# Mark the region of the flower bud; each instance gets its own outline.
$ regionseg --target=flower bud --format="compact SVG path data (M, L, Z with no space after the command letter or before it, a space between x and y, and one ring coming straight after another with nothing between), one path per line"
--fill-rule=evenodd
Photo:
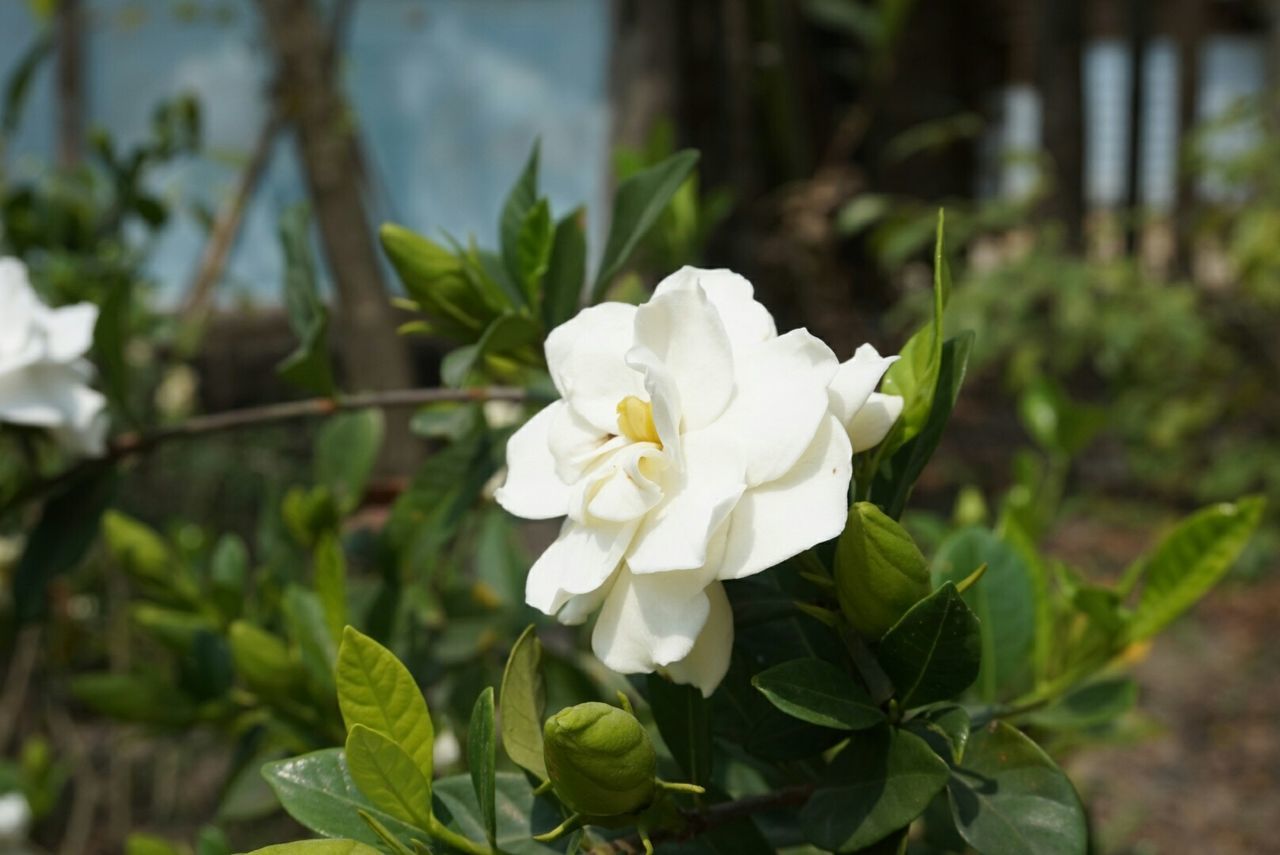
M544 757L548 775L560 799L571 809L590 816L612 816L639 811L652 801L655 793L656 755L648 734L638 720L627 711L599 702L588 702L564 709L547 720L544 729Z
M838 599L846 618L858 633L871 640L879 640L906 611L931 591L930 575L926 559L905 530L871 503L860 502L851 507L846 528L837 545L835 571Z

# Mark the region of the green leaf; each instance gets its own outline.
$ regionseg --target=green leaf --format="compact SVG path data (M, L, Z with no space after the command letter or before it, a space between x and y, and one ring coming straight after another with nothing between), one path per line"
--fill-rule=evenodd
M883 638L877 652L878 661L896 689L899 702L904 710L954 698L970 686L977 676L981 661L981 634L978 620L962 600L953 583L947 581L935 592L912 608Z
M373 807L353 781L342 749L331 748L284 760L264 764L262 773L286 812L305 827L318 834L328 837L351 839L381 849L381 840L360 818L357 811L366 810L400 838L406 840L422 836L422 831Z
M542 648L531 624L515 642L505 666L499 698L498 715L503 746L510 759L542 780L547 780L547 775L543 754L543 723L545 703L545 689L540 668Z
M383 734L402 748L427 780L431 780L433 765L434 728L423 695L409 671L389 650L348 625L344 631L336 671L339 705L348 730L358 724Z
M988 703L1018 688L1031 674L1031 654L1035 643L1037 603L1033 576L1018 552L986 529L970 528L960 530L947 538L938 548L932 569L935 585L950 581L958 584L983 563L988 566L985 575L961 596L980 620L983 656L977 683L979 696Z
M948 785L949 802L958 831L969 844L984 855L1084 855L1088 847L1085 814L1070 780L1034 742L1011 726L997 721L972 734L963 765L954 771Z
M355 724L349 729L345 750L346 761L353 781L375 807L404 822L422 828L430 826L431 785L413 759L394 741L382 733L368 728L361 724Z
M689 685L676 684L657 674L650 674L646 681L648 699L656 725L668 749L683 773L687 782L706 787L711 784L712 756L711 729L711 705L698 689Z
M908 729L925 740L939 756L948 757L953 764L961 762L970 735L971 723L970 717L965 709L958 705L943 705L928 710L912 718L906 725Z
M226 533L219 538L210 559L209 576L212 598L220 613L226 620L233 620L240 616L243 609L249 566L249 554L244 542L239 536L233 533Z
M355 840L306 840L269 846L255 850L248 855L381 855L379 850Z
M115 509L103 512L101 523L104 542L113 558L134 578L150 581L160 581L173 572L178 560L167 542L151 527Z
M1182 522L1157 546L1152 554L1140 560L1140 567L1126 572L1126 578L1141 578L1143 585L1130 627L1130 641L1140 641L1157 633L1196 603L1224 576L1241 552L1261 519L1265 504L1262 498L1254 497L1241 500L1234 504L1222 503L1199 511Z
M562 821L563 817L555 804L547 798L534 797L530 784L522 774L502 772L495 775L496 833L496 850L509 855L552 855L563 851L564 844L546 844L530 839L533 835L549 831ZM485 820L479 808L469 776L457 775L435 781L433 811L438 820L449 829L473 841L484 841L486 833Z
M858 730L871 727L884 721L884 715L852 675L821 659L797 659L774 666L756 675L752 682L776 707L791 716L817 725L844 730Z
M316 594L291 583L286 589L282 601L282 606L291 639L297 645L302 663L312 684L321 688L323 695L331 699L335 690L334 672L337 656L337 643L328 626L323 605Z
M126 840L124 851L124 855L183 855L182 851L172 843L165 839L154 835L136 832L130 834Z
M541 338L541 333L536 323L524 314L508 313L495 318L476 343L458 348L448 354L441 365L441 376L448 387L461 388L470 381L472 373L482 366L484 357L508 354L539 342Z
M592 290L591 298L593 303L601 300L614 277L619 273L640 241L653 225L697 162L699 154L692 150L684 150L628 178L619 185L615 194L610 227L601 262Z
M928 418L918 435L904 444L876 474L875 490L872 497L891 518L900 518L915 484L937 448L958 398L966 374L967 366L975 337L973 331L967 331L944 342L934 400Z
M73 677L70 684L71 693L78 699L101 714L124 721L167 727L187 726L196 718L197 712L194 702L172 684L153 674L86 673Z
M510 190L501 213L500 228L501 253L506 272L514 282L523 282L520 252L520 234L528 215L537 203L540 142L535 141L523 170Z
M310 235L310 216L305 204L290 209L281 217L279 235L285 260L284 301L290 325L299 342L298 348L277 366L278 375L307 392L330 397L336 391L328 349L327 335L329 318L328 311L319 298L318 281Z
M33 80L44 60L52 54L56 43L54 27L45 27L42 34L31 42L9 68L4 90L3 107L0 111L0 135L10 137L18 130Z
M504 291L500 294L490 293L486 278L477 278L462 250L455 252L397 225L385 224L378 230L382 246L408 294L429 319L430 328L444 337L461 342L472 342L493 317L509 306L510 300Z
M517 237L516 260L518 271L518 279L529 305L536 305L543 278L547 271L553 246L554 226L547 200L541 199L526 212Z
M132 298L132 284L126 280L114 285L102 303L94 329L93 342L94 363L101 377L101 384L109 400L131 425L137 425L129 392L131 370L125 354L130 337Z
M542 314L544 329L550 330L569 319L576 313L580 303L586 275L586 262L585 209L580 207L559 221L556 228L543 291Z
M915 604L929 594L931 588L927 562L907 530L870 502L857 502L850 508L846 527L837 544L835 560L835 578L840 606L853 628L868 639L878 640Z
M473 710L468 730L468 765L471 779L485 827L487 839L492 846L496 838L495 788L496 760L495 712L493 687L489 685L479 696Z
M1073 690L1052 704L1027 716L1026 721L1037 727L1054 730L1075 730L1095 727L1105 724L1133 708L1138 700L1138 686L1132 679L1127 677L1113 677L1092 682Z
M20 621L30 621L42 616L46 611L45 592L50 581L74 568L89 550L98 534L100 519L115 495L115 473L113 468L96 468L75 480L45 503L39 521L29 535L25 548L12 576L14 608Z
M932 799L947 784L948 766L918 736L882 725L852 734L849 744L833 761L823 785L813 795L801 810L800 819L807 840L824 849L837 852L852 852L871 845L902 828L921 814Z
M228 636L232 658L236 671L248 687L261 694L270 697L286 693L297 686L300 672L285 643L275 635L243 620L238 620L229 627Z
M892 451L914 438L921 432L931 412L940 373L942 336L942 318L951 287L951 277L944 250L944 213L940 210L937 221L934 261L934 299L932 320L911 337L901 351L899 360L892 365L886 373L882 391L905 398L903 411L890 435L885 441L886 451Z
M326 625L335 645L341 642L343 629L347 624L346 587L347 567L341 541L336 534L329 532L322 535L316 546L313 557L313 584L323 610Z
M349 513L359 505L377 459L384 433L384 420L380 409L369 409L356 412L339 414L330 418L321 429L316 439L314 465L314 477L317 484L328 488L338 505L341 513Z

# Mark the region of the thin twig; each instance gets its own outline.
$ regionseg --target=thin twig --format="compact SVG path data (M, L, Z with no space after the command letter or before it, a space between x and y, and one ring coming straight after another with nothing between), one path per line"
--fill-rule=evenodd
M49 478L31 482L0 507L0 518L26 503L45 496L86 476L106 469L124 459L151 451L168 442L253 427L356 410L413 407L440 402L477 402L495 400L519 402L537 397L524 389L512 387L478 387L462 389L435 388L386 390L331 397L314 398L266 405L195 417L181 423L144 432L128 432L113 439L104 455L84 460Z
M31 678L39 653L41 628L36 624L19 631L9 663L8 674L0 691L0 756L9 755L8 748L9 742L16 730L25 702Z
M651 836L652 842L679 841L692 839L721 826L762 812L784 807L794 807L804 804L813 793L814 787L806 784L793 786L771 793L747 797L697 810L681 811L685 822L681 828L656 832ZM614 855L618 853L638 853L643 851L643 845L638 835L600 843L589 850L594 855Z

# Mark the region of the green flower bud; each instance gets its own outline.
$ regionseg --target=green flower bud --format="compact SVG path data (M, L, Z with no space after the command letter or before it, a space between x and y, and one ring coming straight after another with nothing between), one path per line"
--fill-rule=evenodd
M560 799L573 810L592 816L612 816L637 812L652 802L656 788L656 755L648 734L638 720L627 711L599 702L588 702L564 709L547 720L544 729L544 757L548 775Z
M851 507L846 528L837 545L835 571L838 598L844 615L858 633L871 640L879 640L906 611L932 591L927 560L905 530L871 503L860 502Z

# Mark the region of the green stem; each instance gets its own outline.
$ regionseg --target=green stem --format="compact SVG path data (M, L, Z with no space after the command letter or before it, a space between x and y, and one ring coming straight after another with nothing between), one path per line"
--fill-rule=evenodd
M494 851L486 844L477 843L449 829L432 816L430 826L427 830L432 837L457 850L472 855L494 855Z

